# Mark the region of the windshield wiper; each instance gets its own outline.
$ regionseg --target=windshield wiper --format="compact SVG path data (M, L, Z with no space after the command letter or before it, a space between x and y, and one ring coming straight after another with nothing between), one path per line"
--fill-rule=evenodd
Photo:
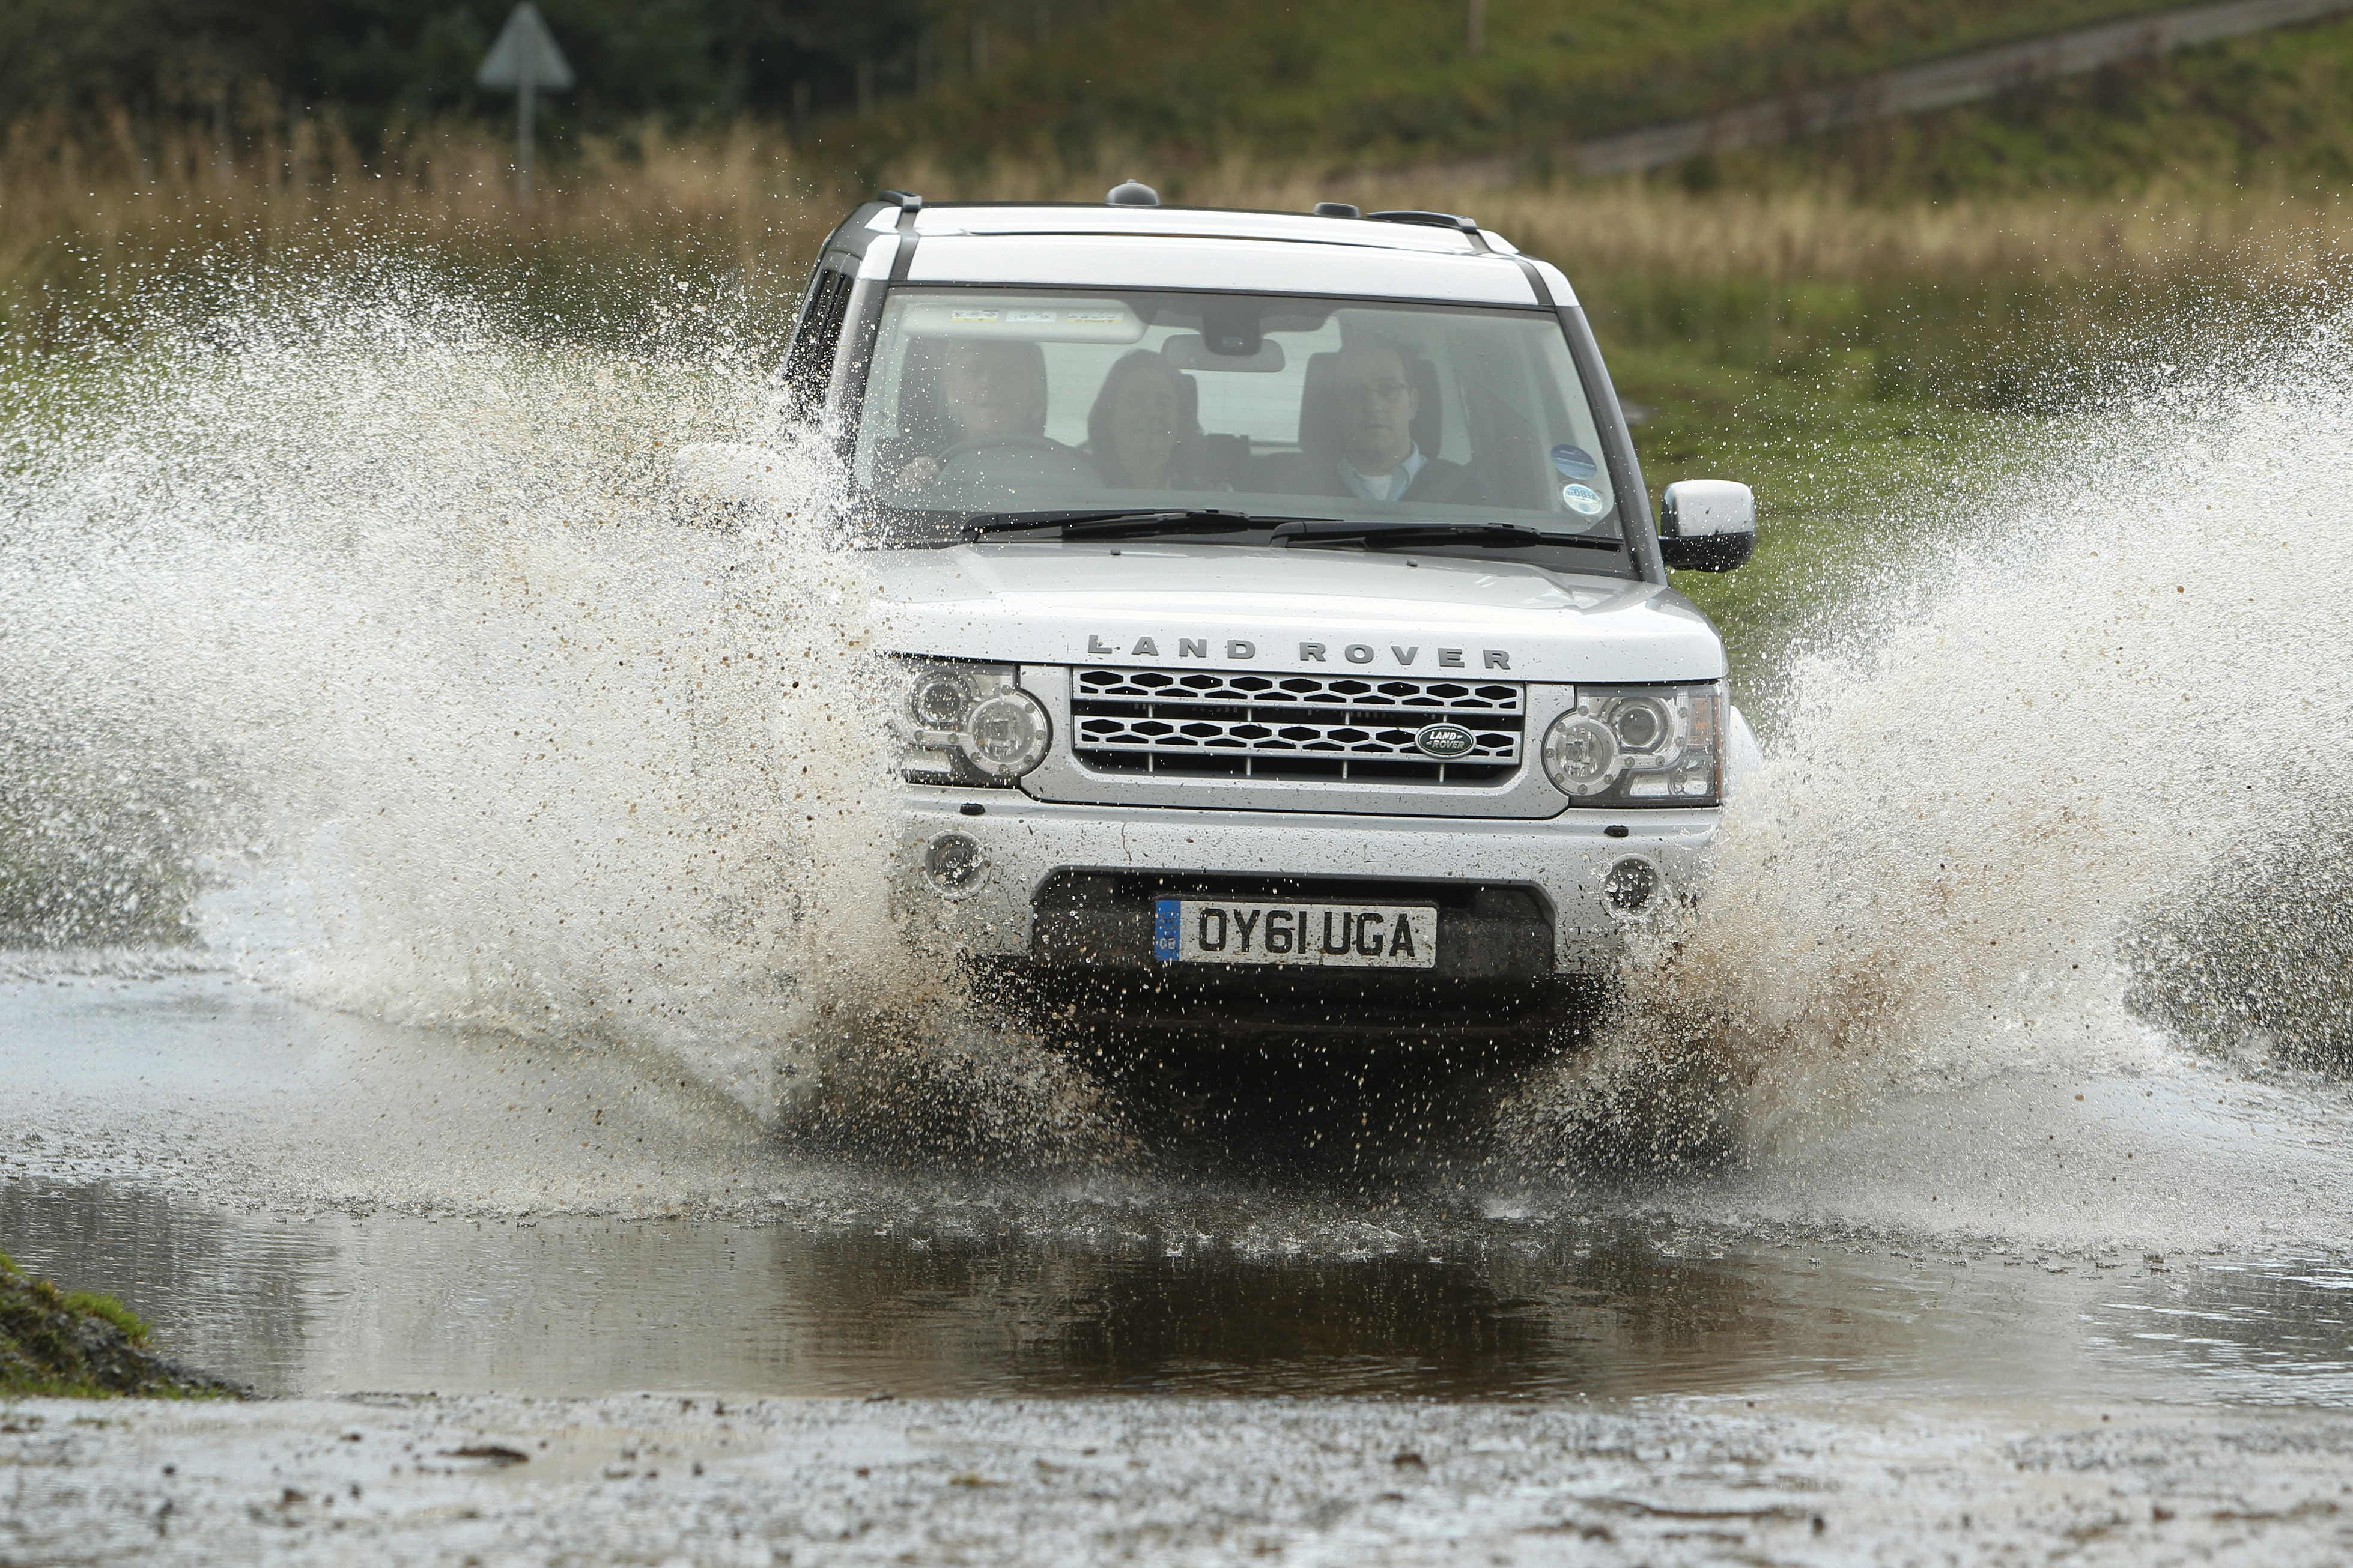
M1059 514L988 514L969 520L965 526L967 537L975 540L989 534L1060 528L1065 538L1108 538L1142 536L1161 532L1230 532L1297 524L1334 522L1339 520L1262 516L1225 510L1121 510Z
M1369 549L1439 544L1471 544L1500 549L1554 544L1615 552L1620 546L1616 541L1586 535L1548 533L1525 525L1495 522L1400 522L1393 523L1343 523L1331 527L1303 526L1294 531L1278 529L1277 539L1289 545L1355 544Z

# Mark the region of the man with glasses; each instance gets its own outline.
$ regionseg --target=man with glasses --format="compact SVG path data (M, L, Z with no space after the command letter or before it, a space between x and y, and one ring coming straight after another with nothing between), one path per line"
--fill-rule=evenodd
M1367 500L1481 506L1493 504L1484 486L1462 466L1419 450L1411 427L1420 410L1420 397L1410 377L1409 355L1396 341L1375 333L1355 334L1333 359L1327 390L1330 430L1336 451L1310 468L1311 493L1354 496Z

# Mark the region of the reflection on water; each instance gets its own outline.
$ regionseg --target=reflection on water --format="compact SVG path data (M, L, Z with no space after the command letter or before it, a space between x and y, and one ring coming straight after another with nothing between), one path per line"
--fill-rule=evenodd
M1523 1222L1426 1213L1353 1246L1290 1250L1210 1242L1176 1216L1113 1210L1029 1226L1016 1211L977 1206L819 1230L700 1222L233 1214L119 1185L20 1182L0 1188L0 1241L32 1269L119 1295L154 1323L166 1352L276 1394L394 1389L586 1394L639 1389L702 1389L783 1394L1053 1394L1099 1392L1601 1397L1860 1380L1882 1394L2101 1392L2121 1397L2324 1402L2353 1394L2353 1274L2308 1263L2263 1268L1961 1250L1925 1254L1831 1245L1817 1235L1738 1236L1641 1220Z
M2302 1260L2263 1270L2232 1264L2177 1271L2170 1288L2145 1298L2119 1295L2102 1303L2103 1328L2119 1351L2169 1367L2193 1367L2229 1398L2253 1402L2341 1402L2353 1389L2353 1272L2336 1261Z

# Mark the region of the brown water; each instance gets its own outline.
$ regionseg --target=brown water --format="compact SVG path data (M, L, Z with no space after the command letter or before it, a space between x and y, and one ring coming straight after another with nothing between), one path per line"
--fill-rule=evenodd
M1852 1386L1884 1397L2097 1394L2171 1402L2335 1404L2352 1392L2347 1263L2323 1242L2342 1209L2315 1176L2345 1146L2332 1085L2305 1077L2261 1086L2195 1063L2100 1108L2031 1079L2006 1101L1945 1094L1897 1108L1792 1166L1597 1184L1507 1175L1476 1161L1365 1173L1307 1167L1229 1177L1160 1152L1059 1173L962 1177L797 1154L700 1086L622 1074L604 1052L554 1058L503 1040L361 1024L205 972L142 978L82 973L0 987L0 1069L18 1089L0 1115L0 1243L32 1268L120 1296L153 1322L168 1352L277 1394L379 1389L577 1395L649 1389L826 1395L1324 1394L1562 1399ZM2009 1228L1926 1229L1907 1217L1924 1208L1879 1162L1916 1162L1923 1136L2060 1146L2018 1121L2027 1104L2079 1117L2067 1147L2129 1137L2132 1169L2162 1173L2139 1192L2105 1181L2094 1154L2052 1160L2041 1195ZM2059 1201L2107 1186L2125 1195L2105 1215ZM2200 1192L2232 1170L2264 1178L2230 1194ZM2262 1163L2253 1149L2294 1142L2305 1164ZM1930 1184L1957 1200L1972 1177L1950 1170Z
M897 1213L814 1230L791 1224L564 1218L532 1221L235 1213L121 1184L16 1181L0 1192L0 1233L25 1265L123 1296L174 1354L280 1394L385 1390L581 1395L639 1390L811 1395L1331 1394L1504 1398L1720 1394L1850 1384L1873 1397L2098 1395L2120 1399L2341 1405L2353 1391L2353 1273L2339 1260L2143 1259L2042 1253L2012 1258L1970 1247L1799 1236L1776 1241L1638 1218L1503 1222L1435 1210L1387 1217L1413 1233L1409 1246L1385 1226L1312 1257L1258 1256L1219 1238L1136 1232L1164 1216L1069 1209L1039 1224L1002 1199L950 1215Z

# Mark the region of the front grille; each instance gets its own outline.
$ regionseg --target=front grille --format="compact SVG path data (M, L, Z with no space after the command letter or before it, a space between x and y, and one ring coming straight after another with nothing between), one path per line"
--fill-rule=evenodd
M1518 684L1442 679L1082 668L1072 670L1073 755L1097 773L1418 784L1482 784L1506 781L1519 770L1525 718L1525 689ZM1458 724L1472 735L1472 747L1460 758L1437 761L1419 750L1416 737L1427 725Z

